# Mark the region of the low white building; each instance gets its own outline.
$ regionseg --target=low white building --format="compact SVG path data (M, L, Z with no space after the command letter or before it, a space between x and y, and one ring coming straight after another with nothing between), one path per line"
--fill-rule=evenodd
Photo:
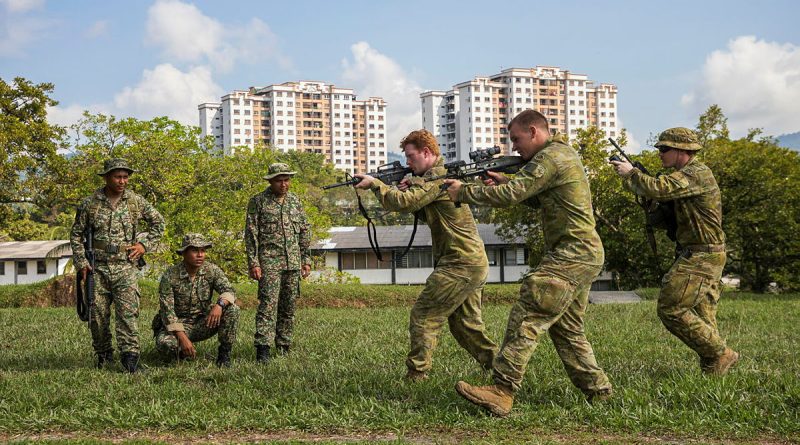
M55 240L53 241L34 241L0 242L0 285L13 284L27 284L42 281L63 274L67 264L72 254L68 248L56 258L48 258L46 254L56 247L68 242L64 240Z

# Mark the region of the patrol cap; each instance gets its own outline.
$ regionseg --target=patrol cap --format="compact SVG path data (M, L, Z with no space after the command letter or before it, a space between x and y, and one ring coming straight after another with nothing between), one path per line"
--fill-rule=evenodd
M104 176L111 171L117 169L121 169L125 170L129 172L129 174L136 172L136 170L132 169L129 165L127 160L122 158L114 158L104 161L103 171L97 175Z
M683 127L675 127L663 131L659 136L658 141L655 145L656 148L662 147L667 147L689 151L697 151L703 148L702 147L695 132L690 129Z
M204 248L208 248L212 247L212 243L205 238L202 234L196 233L189 233L184 236L181 247L175 251L176 253L181 254L189 247Z
M280 175L287 175L292 176L296 174L296 172L291 170L288 164L282 163L274 163L269 166L268 175L264 176L264 179L268 180Z

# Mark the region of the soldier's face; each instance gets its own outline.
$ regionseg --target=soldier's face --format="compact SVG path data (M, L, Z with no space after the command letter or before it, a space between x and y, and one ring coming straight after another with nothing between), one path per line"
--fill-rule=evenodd
M282 196L286 194L289 190L291 181L291 176L287 175L280 175L270 179L269 178L270 187L273 193L278 196Z
M545 132L532 125L528 126L522 126L514 123L509 130L509 138L513 145L513 150L518 152L525 161L529 161L544 145L547 139Z
M188 265L194 267L198 267L202 266L205 260L206 254L206 249L202 247L187 247L183 253L184 262Z
M127 186L129 179L129 174L127 170L117 169L113 170L104 176L107 188L112 191L118 193L122 193Z
M423 174L432 168L436 161L437 157L432 153L430 149L426 146L421 149L417 148L415 144L406 144L403 149L404 153L405 153L407 166L417 175L421 175Z

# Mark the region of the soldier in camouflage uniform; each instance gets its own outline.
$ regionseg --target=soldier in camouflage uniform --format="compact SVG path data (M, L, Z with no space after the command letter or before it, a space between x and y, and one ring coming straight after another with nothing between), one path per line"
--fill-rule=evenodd
M267 363L270 357L270 346L274 343L279 352L285 353L289 351L292 339L295 304L300 292L300 279L308 276L311 270L310 247L310 226L301 202L296 194L289 192L291 177L296 173L283 163L270 164L268 175L264 177L270 182L270 186L264 191L252 197L248 205L244 236L251 278L258 281L259 304L256 316L255 344L257 363Z
M96 191L82 202L77 211L70 237L74 265L85 277L90 268L85 253L82 237L85 229L90 226L93 230L93 246L96 258L95 279L95 301L90 314L90 327L98 368L114 360L110 329L111 306L113 302L116 321L115 327L121 362L127 372L136 372L139 358L138 320L139 308L138 270L136 264L146 251L153 249L164 233L164 220L157 210L141 196L127 189L129 177L134 171L123 158L107 160L100 175L104 177L106 185ZM139 241L136 237L137 228L142 220L148 224L147 238Z
M618 174L624 178L624 186L638 195L661 202L673 200L677 225L677 258L668 273L663 277L657 312L665 327L699 355L702 372L722 376L738 360L739 354L726 346L718 331L716 320L717 305L720 297L721 277L726 260L725 237L722 227L722 211L720 190L710 169L696 158L695 154L702 148L695 133L690 128L670 128L661 133L655 146L659 151L663 167L676 169L672 174L654 178L645 174L627 162L612 161Z
M371 189L386 210L417 214L430 227L435 268L411 310L409 327L411 347L406 361L407 371L406 378L413 381L425 379L431 367L432 357L441 328L447 322L451 332L461 346L486 369L490 369L498 347L487 337L481 314L482 291L488 275L488 259L469 206L456 207L441 189L442 180L425 182L425 178L446 173L437 142L431 133L420 129L409 134L400 145L415 176L404 180L396 188L370 176L358 174L354 176L363 180L355 187Z
M240 309L236 306L234 290L221 269L215 265L205 261L206 250L213 245L201 235L195 233L185 235L181 248L175 251L184 258L181 262L168 268L162 276L159 289L160 299L160 309L152 323L157 348L164 354L180 358L195 358L194 343L205 340L218 334L219 346L216 364L221 367L230 367L230 353L236 337ZM219 296L215 303L212 299L213 292L217 292Z
M512 307L504 339L493 367L493 378L496 385L480 387L459 381L455 388L462 396L500 416L508 415L513 404L514 393L520 389L527 364L539 342L539 337L548 332L570 379L591 400L609 398L613 389L607 376L597 363L591 346L584 333L584 316L591 284L601 270L604 260L604 249L595 228L589 184L579 157L563 135L550 136L547 121L544 116L534 110L526 110L514 118L509 125L509 135L515 149L527 163L512 180L494 172L486 183L494 186L462 185L459 181L447 180L449 197L458 202L504 207L520 203L541 209L546 252L540 264L523 278L518 302Z

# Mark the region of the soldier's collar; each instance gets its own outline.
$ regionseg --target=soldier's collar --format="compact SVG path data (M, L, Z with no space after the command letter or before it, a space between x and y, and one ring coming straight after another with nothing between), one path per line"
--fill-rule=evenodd
M183 278L189 278L189 274L186 268L186 266L182 259L180 262L180 277ZM204 275L207 264L208 263L204 263L197 271L195 276Z
M444 168L444 160L442 156L440 155L436 162L433 165L429 170L424 173L423 173L422 177L427 177L434 176L440 173L441 172L438 172Z

